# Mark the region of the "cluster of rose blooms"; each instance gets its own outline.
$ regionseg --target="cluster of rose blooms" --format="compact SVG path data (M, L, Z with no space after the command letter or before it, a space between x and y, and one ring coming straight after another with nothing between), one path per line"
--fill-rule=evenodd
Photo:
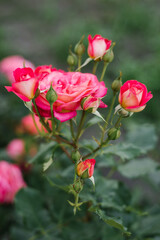
M6 75L10 81L12 85L6 87L7 90L14 93L25 102L29 102L35 115L36 121L39 129L38 117L39 117L45 120L52 131L53 126L50 121L52 117L56 119L54 128L56 128L56 121L64 122L76 117L78 111L87 111L91 113L96 112L98 108L106 108L107 106L101 99L107 95L107 88L102 77L99 81L95 73L95 68L92 74L90 73L80 73L81 65L77 70L66 72L62 70L58 70L50 65L49 66L45 65L35 68L34 65L21 57L17 56L4 59L0 64L0 71ZM128 80L122 85L116 85L116 81L114 88L120 88L116 91L120 91L118 99L119 101L119 110L123 110L129 112L129 113L142 111L145 107L147 102L152 98L151 92L148 92L146 86L136 80ZM100 35L96 35L92 38L90 34L88 37L88 54L90 59L96 63L103 60L107 64L113 60L112 43L110 40L104 38ZM92 176L94 171L95 159L87 159L83 161L80 161L77 167L77 175L83 178ZM80 58L84 51L84 47L80 42L75 51ZM74 57L72 54L68 60L71 67L70 71L74 64ZM0 177L0 186L2 181ZM28 121L28 129L30 125ZM24 68L22 65L24 61Z

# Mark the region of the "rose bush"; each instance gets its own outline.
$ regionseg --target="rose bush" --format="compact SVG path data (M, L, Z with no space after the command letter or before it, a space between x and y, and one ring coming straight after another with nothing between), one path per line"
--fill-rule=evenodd
M20 169L17 165L8 163L9 162L4 161L0 161L0 203L12 203L14 200L15 194L22 188L26 186L26 184L23 179Z
M145 108L146 104L153 96L151 93L152 92L148 92L146 86L136 80L128 80L128 81L124 83L122 87L120 88L119 101L119 102L122 107L128 111L133 112L139 112L143 110Z

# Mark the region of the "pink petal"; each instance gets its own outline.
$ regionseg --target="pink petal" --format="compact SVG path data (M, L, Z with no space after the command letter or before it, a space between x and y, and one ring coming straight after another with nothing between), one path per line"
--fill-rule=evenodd
M70 112L66 113L59 113L54 111L54 114L55 118L56 118L62 122L66 121L76 116L77 114L77 112L75 111Z

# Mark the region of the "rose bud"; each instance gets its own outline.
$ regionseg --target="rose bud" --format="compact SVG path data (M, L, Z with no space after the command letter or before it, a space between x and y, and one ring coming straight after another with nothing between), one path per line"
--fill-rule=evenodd
M38 87L38 80L34 77L34 73L32 69L30 68L18 68L13 72L15 80L15 82L11 84L13 85L10 87L11 86L6 86L6 88L9 92L13 92L20 98L24 101L29 101L34 98L36 91Z
M97 112L96 111L100 104L100 98L92 97L93 96L89 96L84 98L83 98L81 102L81 106L83 110L91 113Z
M24 140L20 139L14 139L7 145L6 149L7 153L12 159L16 159L24 155L25 153L25 144Z
M87 159L87 160L80 162L77 166L77 171L76 171L78 176L84 179L87 178L89 178L93 176L94 170L94 166L96 162L95 159Z
M108 49L106 53L103 57L103 61L108 63L112 62L114 58L114 54L112 49Z
M111 89L112 87L113 92L115 92L116 93L117 91L118 93L122 85L122 74L120 71L120 76L112 82Z
M9 163L5 161L0 161L0 203L13 203L15 195L21 188L26 187L26 183L24 182L20 168L17 165Z
M52 85L51 85L46 95L46 98L49 103L52 104L56 101L58 97L56 92L53 88Z
M147 89L145 85L135 80L128 80L128 81L124 83L122 87L120 88L119 101L121 107L130 112L139 112L143 110L146 106L146 103L154 96L150 93L152 92L147 92Z
M111 45L111 41L102 37L101 35L96 35L92 38L91 34L90 36L89 34L88 39L89 43L88 48L88 54L92 59L97 60L102 59L102 58L110 47Z
M121 134L120 130L117 128L111 128L108 132L108 139L111 140L115 140L119 138Z
M83 35L81 39L75 46L74 51L78 56L82 56L85 51L85 47L83 43L84 36Z

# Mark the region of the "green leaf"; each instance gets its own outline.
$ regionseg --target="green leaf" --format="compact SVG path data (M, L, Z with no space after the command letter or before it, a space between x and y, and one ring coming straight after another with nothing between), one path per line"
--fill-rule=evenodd
M30 160L27 162L32 163L33 163L37 161L40 162L40 160L44 160L44 158L45 158L47 154L52 152L53 148L55 145L58 146L55 142L49 142L51 143L46 143L41 145L39 150L37 154Z
M120 144L112 145L111 145L105 148L102 152L102 154L112 154L118 156L123 160L129 160L141 155L143 153L143 149L140 148L136 146L131 143L118 143Z
M106 122L102 115L97 111L93 112L95 113L91 113L93 114L100 118L105 122Z
M53 162L53 157L51 156L48 161L43 164L43 172L44 172L50 167Z
M37 227L48 226L50 222L50 219L48 213L42 208L43 206L43 199L40 192L34 189L26 187L26 188L20 190L16 196L15 201L15 203L16 209L18 213L26 223L29 229L30 228Z
M94 125L99 123L102 122L102 119L96 116L94 117L93 117L88 121L87 122L87 123L85 128L87 128Z
M152 172L158 167L158 163L154 162L153 160L149 158L144 158L146 159L138 159L130 161L125 164L121 165L118 167L118 171L124 176L130 178L136 178L142 176L143 176Z
M132 143L136 146L137 146L145 153L150 150L152 150L155 146L157 142L158 138L156 134L155 126L151 124L146 124L140 125L134 124L130 124L128 128L127 139L128 142Z
M110 225L110 226L120 230L128 236L132 235L130 234L132 233L128 232L126 227L122 225L124 224L122 223L121 219L117 219L112 217L106 216L104 210L103 212L100 208L96 207L92 207L88 210L92 212L93 212L99 216L101 220L102 219L106 224Z

